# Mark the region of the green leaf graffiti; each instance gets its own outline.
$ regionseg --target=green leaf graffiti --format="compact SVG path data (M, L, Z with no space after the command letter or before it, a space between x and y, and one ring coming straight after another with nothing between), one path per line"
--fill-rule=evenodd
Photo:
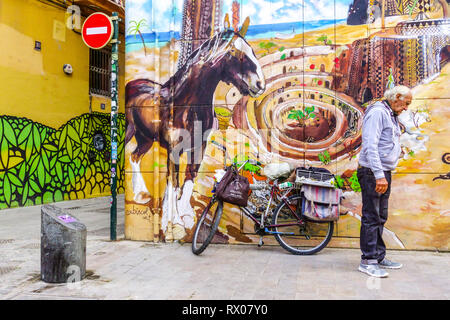
M82 197L89 195L99 195L108 190L110 182L110 171L109 157L111 150L108 137L110 133L110 114L96 113L84 114L69 121L57 130L34 122L28 119L10 116L0 116L0 209L21 205L40 204ZM118 159L118 192L124 192L124 158L125 114L119 114L118 121L119 132ZM93 143L93 135L100 132L105 138L105 146L103 150L95 149Z
M3 132L4 136L12 145L16 145L17 144L17 140L13 132L14 132L10 124L4 119L2 119L3 125Z

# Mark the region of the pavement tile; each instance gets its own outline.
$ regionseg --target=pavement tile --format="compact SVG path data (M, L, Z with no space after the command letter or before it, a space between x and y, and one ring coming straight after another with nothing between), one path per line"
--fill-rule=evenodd
M450 253L388 250L388 258L405 264L402 270L389 270L390 276L385 279L370 278L357 270L361 253L359 249L347 249L327 248L313 256L299 256L291 255L278 246L266 246L259 248L253 245L210 245L200 257L192 254L190 244L173 243L169 244L121 240L114 242L109 241L108 236L89 234L87 241L87 268L92 274L71 289L66 284L50 285L39 280L40 266L40 212L39 206L33 207L0 211L0 225L14 222L15 228L12 234L0 228L0 239L12 239L1 248L2 259L0 266L13 266L17 268L0 275L0 299L126 299L222 300L285 299L289 300L330 299L435 299L450 300L450 280L448 273L450 262ZM76 212L89 226L88 230L99 230L109 225L109 216L95 211L108 205L108 197L101 199L92 199L76 202L82 208ZM62 207L73 207L75 203L65 202ZM15 223L17 218L24 223Z

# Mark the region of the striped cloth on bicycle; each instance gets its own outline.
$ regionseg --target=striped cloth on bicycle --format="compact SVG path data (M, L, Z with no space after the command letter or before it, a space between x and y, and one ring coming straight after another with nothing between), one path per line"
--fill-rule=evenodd
M304 215L309 218L316 221L337 221L339 218L339 206L341 195L341 190L337 189L319 186L303 184L302 189L304 196L303 203Z

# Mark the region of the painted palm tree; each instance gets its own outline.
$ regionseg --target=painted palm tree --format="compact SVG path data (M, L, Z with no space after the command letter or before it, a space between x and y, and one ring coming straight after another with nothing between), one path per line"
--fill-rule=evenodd
M131 20L129 24L131 25L129 29L128 28L128 33L133 34L136 38L136 36L138 33L140 37L144 48L145 55L147 56L147 54L145 42L143 36L141 32L141 29L148 26L145 19L142 19L137 22L133 20Z

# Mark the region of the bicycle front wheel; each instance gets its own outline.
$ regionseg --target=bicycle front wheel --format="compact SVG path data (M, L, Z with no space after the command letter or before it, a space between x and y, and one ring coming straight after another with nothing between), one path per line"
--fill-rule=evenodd
M273 215L272 224L277 226L273 228L275 238L283 248L293 254L300 255L311 255L316 253L325 248L331 239L333 234L334 226L334 222L316 222L304 219L299 220L292 211L293 211L301 218L302 195L295 195L288 198L289 205L282 201L275 210ZM300 210L296 210L299 205Z
M194 234L192 241L192 252L197 255L201 254L206 248L210 243L214 236L218 227L223 211L223 202L213 197L205 208L196 226Z

